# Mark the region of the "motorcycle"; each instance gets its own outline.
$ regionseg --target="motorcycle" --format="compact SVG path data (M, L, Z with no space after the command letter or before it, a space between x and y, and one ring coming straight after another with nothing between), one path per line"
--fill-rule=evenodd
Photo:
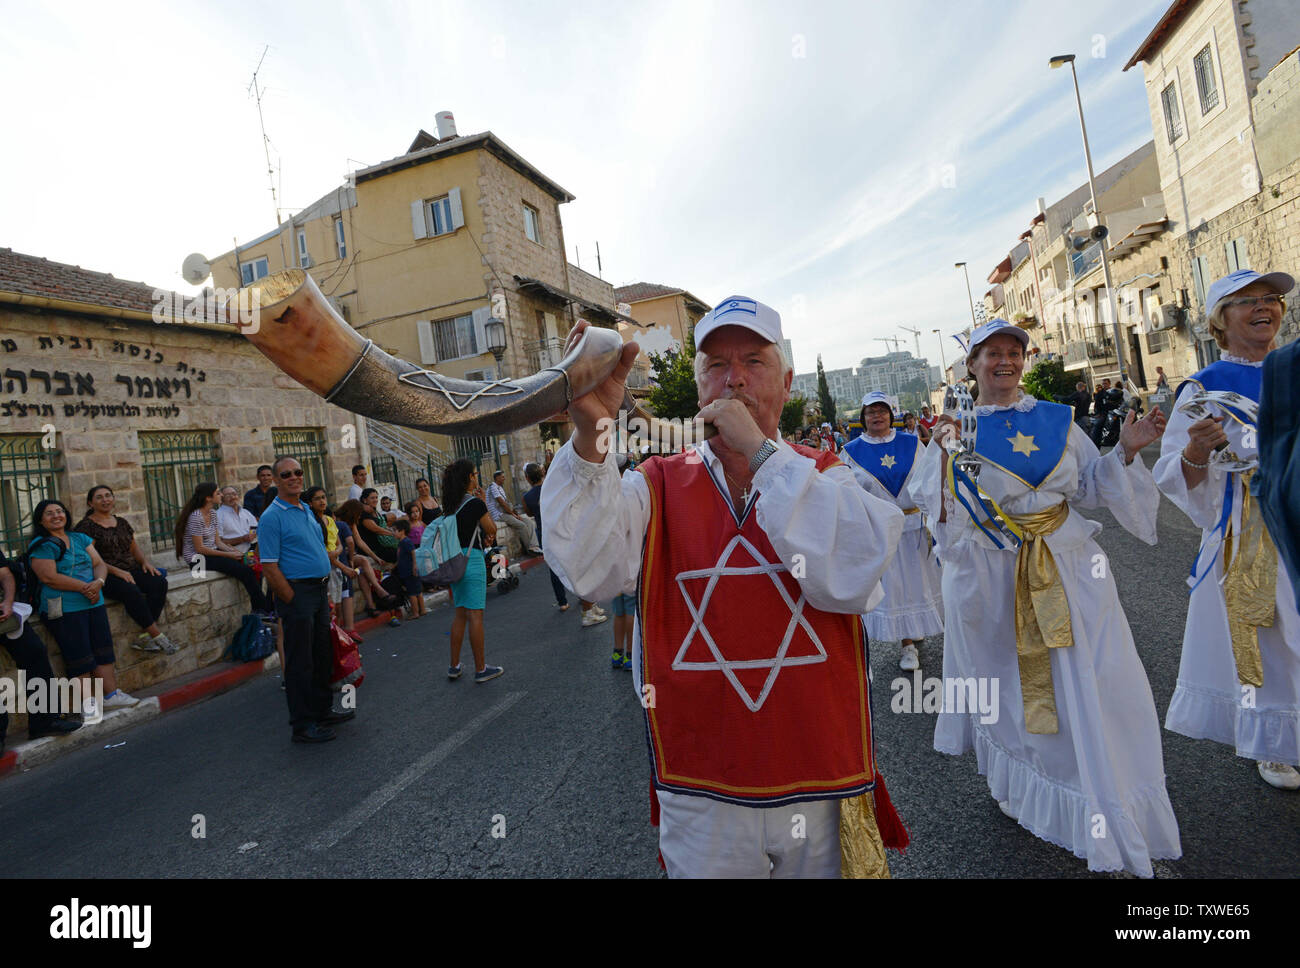
M1118 442L1122 428L1129 412L1133 411L1138 419L1143 415L1143 408L1139 397L1124 399L1122 391L1118 391L1122 402L1107 413L1101 436L1101 446L1115 446Z

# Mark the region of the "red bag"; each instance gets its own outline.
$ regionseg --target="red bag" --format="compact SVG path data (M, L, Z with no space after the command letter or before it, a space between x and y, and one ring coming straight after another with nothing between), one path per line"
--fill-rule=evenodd
M365 677L357 645L347 633L335 622L331 619L330 630L334 646L332 684L332 689L337 691L349 683L355 687L361 685Z

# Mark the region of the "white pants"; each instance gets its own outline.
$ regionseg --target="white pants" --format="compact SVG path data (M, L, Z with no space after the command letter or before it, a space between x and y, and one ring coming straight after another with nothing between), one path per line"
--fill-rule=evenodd
M738 806L702 797L656 791L660 806L660 849L669 878L836 878L840 877L839 800L803 802L768 808Z

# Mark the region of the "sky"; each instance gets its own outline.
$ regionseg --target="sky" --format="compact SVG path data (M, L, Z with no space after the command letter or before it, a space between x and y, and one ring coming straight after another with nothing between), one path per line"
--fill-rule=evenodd
M1087 180L1070 73L1047 67L1050 56L1074 52L1095 167L1098 173L1153 137L1141 69L1121 69L1167 7L1167 0L885 2L881 0L590 2L586 0L451 0L170 3L2 5L0 88L8 92L0 154L0 246L190 294L179 268L189 252L217 255L274 227L275 215L252 80L256 68L279 203L290 214L336 188L348 172L402 154L420 128L434 132L436 111L452 110L461 135L490 130L577 198L561 207L569 260L593 272L598 241L604 279L617 286L643 280L684 288L710 304L743 293L778 309L799 371L848 367L888 349L879 339L898 337L938 365L939 337L970 324L965 282L954 262L967 261L976 300L988 289L987 276L1028 226L1041 195L1049 205Z

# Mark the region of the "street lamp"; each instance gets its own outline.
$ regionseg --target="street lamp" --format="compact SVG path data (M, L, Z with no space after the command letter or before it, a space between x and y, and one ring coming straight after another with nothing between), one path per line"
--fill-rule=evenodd
M496 379L501 380L505 378L503 360L506 347L506 327L505 322L494 317L485 322L484 331L488 350L493 356L497 365ZM494 457L497 469L501 469L500 453L494 442Z
M977 325L974 308L973 297L970 285L966 262L956 262L953 267L962 269L965 277L968 294L968 309L970 310L973 330Z
M1077 78L1077 72L1074 65L1075 54L1053 56L1049 62L1049 68L1056 69L1068 63L1071 69L1080 123L1094 217L1100 222L1100 213L1098 208L1093 167ZM1100 243L1101 258L1111 318L1119 381L1122 386L1127 382L1116 299L1111 276L1106 243L1104 239Z
M939 346L941 358L941 385L946 383L946 361L943 349L943 336L940 329L936 328L931 331L939 337Z

